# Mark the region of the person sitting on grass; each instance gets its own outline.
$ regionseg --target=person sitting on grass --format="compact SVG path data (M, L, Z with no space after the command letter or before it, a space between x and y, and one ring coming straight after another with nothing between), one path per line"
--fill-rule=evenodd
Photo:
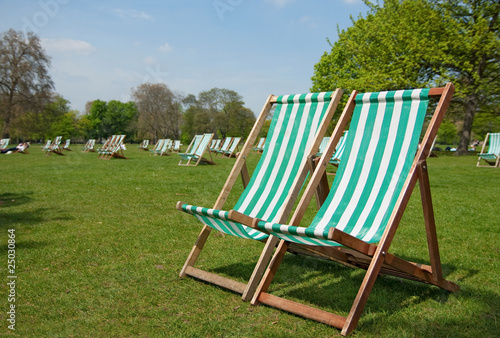
M28 149L30 145L29 142L22 142L24 143L20 143L18 146L1 150L0 153L5 154L10 154L15 152L19 152L24 154L28 154L27 147Z

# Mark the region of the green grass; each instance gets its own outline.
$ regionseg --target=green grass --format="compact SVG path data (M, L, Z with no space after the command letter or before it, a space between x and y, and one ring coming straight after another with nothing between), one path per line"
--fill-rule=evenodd
M0 285L0 335L41 336L316 336L339 336L336 329L265 306L253 306L240 300L239 295L191 278L179 278L178 274L201 228L199 222L193 217L175 210L175 203L179 200L203 206L213 205L235 160L215 157L216 166L180 167L178 156L154 157L132 145L126 150L127 160L98 160L96 153L80 153L80 146L74 145L66 156L44 156L37 146L31 146L29 155L16 154L0 155L1 178L0 191L0 269L4 281ZM440 154L428 161L443 268L446 278L461 285L459 293L451 294L431 286L389 277L380 277L377 281L356 331L355 336L494 337L500 332L498 321L500 302L500 214L500 169L475 167L477 156L457 157ZM287 255L270 289L274 293L344 315L348 312L363 277L363 272L316 259ZM249 278L263 244L230 236L211 235L196 266L243 281ZM392 252L404 258L423 263L429 262L418 188L410 202L391 248ZM16 332L7 329L7 229L16 229ZM228 206L234 204L242 187L238 181L234 193L229 197ZM253 170L260 155L251 154L248 167ZM307 217L311 218L314 212L312 207Z

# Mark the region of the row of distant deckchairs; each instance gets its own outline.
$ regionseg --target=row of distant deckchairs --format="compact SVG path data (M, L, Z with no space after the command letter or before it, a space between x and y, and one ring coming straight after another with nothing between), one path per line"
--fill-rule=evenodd
M214 155L216 156L219 154L226 157L236 157L239 150L239 145L242 139L241 137L226 137L223 142L219 139L212 140L210 146L210 151L216 154Z
M161 156L166 155L170 152L179 152L181 144L179 140L163 139L159 139L158 141L153 148L154 149L148 149L146 144L150 143L146 139L147 143L143 141L143 143L140 147L140 149L149 150L151 155L157 156L157 155Z
M454 293L460 286L444 279L441 265L426 162L438 130L453 95L454 87L451 83L442 88L403 90L363 94L353 91L319 160L313 166L310 159L316 155L342 94L340 88L333 92L283 96L270 96L255 124L213 208L200 207L181 202L177 202L177 209L193 215L203 223L203 228L180 273L181 277L188 275L240 293L244 300L251 300L252 304L262 303L339 328L343 335L350 334L355 328L379 274L388 274L434 285ZM311 255L367 270L351 309L346 317L288 300L267 291L287 251L303 255ZM212 229L243 238L257 240L266 243L248 283L243 283L194 266ZM396 256L388 251L417 181L420 188L430 265L417 264ZM247 178L246 160L269 113L273 108L274 112L262 155L251 177ZM331 187L320 189L329 162L343 135L345 140L344 150ZM231 211L222 209L240 173L243 179L245 189ZM315 194L320 206L311 224L301 226L301 221ZM430 97L440 98L419 146ZM344 131L349 124L349 133L344 136ZM291 217L293 205L297 205Z
M126 136L127 135L113 135L108 138L101 148L97 149L98 154L99 152L98 158L102 159L106 159L117 158L126 159L125 155L124 155L123 151L125 147L123 142Z

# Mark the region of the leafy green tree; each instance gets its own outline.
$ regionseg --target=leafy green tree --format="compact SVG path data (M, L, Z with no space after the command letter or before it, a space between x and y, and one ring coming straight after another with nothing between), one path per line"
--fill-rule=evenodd
M438 132L438 139L437 141L442 144L454 144L455 140L457 136L457 130L455 126L452 122L448 121L443 121Z
M354 89L361 91L375 91L440 85L448 81L454 82L456 87L455 103L461 107L449 110L456 113L456 118L462 120L463 127L457 154L466 154L468 146L474 115L479 111L488 109L499 104L500 90L498 83L500 47L498 15L500 11L500 2L493 0L385 0L383 6L364 0L369 7L368 15L352 20L353 26L339 32L339 39L333 44L330 53L325 52L315 67L312 90L332 90L339 87L349 92Z

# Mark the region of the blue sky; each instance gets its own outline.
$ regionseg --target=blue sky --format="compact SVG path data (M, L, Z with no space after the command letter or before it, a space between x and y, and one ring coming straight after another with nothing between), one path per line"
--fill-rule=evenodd
M337 38L337 25L343 30L351 25L350 16L356 17L368 11L362 0L173 0L154 1L114 0L109 1L57 0L0 0L0 33L12 28L18 30L33 31L41 37L43 46L52 59L51 76L55 83L55 90L71 103L71 109L83 111L86 102L94 99L129 101L132 89L146 82L167 84L172 91L185 95L198 93L215 87L233 90L242 96L246 106L258 114L268 94L288 94L309 92L314 66L324 52L330 49L327 38L334 42Z

